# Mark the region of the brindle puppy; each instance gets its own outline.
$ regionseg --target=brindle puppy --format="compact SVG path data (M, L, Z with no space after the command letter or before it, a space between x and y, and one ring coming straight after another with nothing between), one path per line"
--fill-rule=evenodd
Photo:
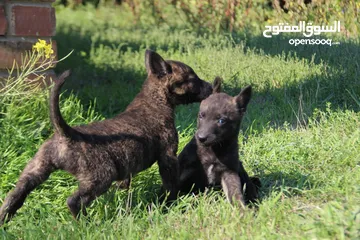
M245 187L245 196L247 201L253 201L257 199L258 189L261 184L259 179L254 177L250 179L239 159L238 137L241 121L251 97L251 85L242 90L239 95L232 97L224 93L220 93L220 85L221 79L217 78L214 85L214 94L201 102L200 109L197 122L198 128L194 138L186 145L184 149L178 157L180 166L180 190L185 193L192 192L204 191L206 187L212 186L221 185L229 201L234 204L239 204L244 208L245 202L242 191Z
M9 220L23 204L28 194L35 188L47 179L52 172L59 169L67 171L76 177L79 182L79 189L67 199L67 204L73 216L77 217L81 209L86 214L85 208L97 197L107 191L113 181L127 179L132 175L148 168L157 160L165 189L170 192L169 199L174 199L178 191L179 172L177 159L178 137L174 122L174 110L176 105L202 101L211 94L212 88L210 84L200 79L190 67L181 62L165 60L155 52L147 50L145 56L145 63L148 75L141 91L123 112L111 119L74 127L70 127L62 118L59 108L59 91L69 73L68 71L62 74L55 83L50 96L50 108L51 120L56 131L54 135L42 145L34 157L27 165L23 171L13 191L9 193L0 209L0 225L4 223L5 219Z

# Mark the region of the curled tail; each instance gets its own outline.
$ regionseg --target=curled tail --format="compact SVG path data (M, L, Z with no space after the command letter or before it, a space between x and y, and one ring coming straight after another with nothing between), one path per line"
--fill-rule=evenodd
M51 90L50 97L50 117L52 124L55 128L56 132L62 136L70 138L74 134L74 130L66 123L61 114L59 106L59 98L60 90L65 81L65 78L69 76L70 74L70 70L67 70L64 72L54 80L54 85Z

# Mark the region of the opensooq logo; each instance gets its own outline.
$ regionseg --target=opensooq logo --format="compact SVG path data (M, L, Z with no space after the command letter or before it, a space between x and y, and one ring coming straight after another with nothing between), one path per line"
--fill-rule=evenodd
M263 36L266 38L270 38L274 35L278 35L280 33L303 33L304 36L308 38L314 35L319 35L322 33L333 33L340 32L341 28L340 25L340 21L334 21L334 25L328 26L312 25L312 23L307 23L304 21L300 21L298 25L291 26L286 23L280 23L276 26L265 26L265 30L263 32ZM306 44L315 45L313 44L319 45L319 44L323 45L327 45L331 46L333 44L339 44L339 42L332 43L332 39L290 39L289 44L296 46L300 44L302 45Z

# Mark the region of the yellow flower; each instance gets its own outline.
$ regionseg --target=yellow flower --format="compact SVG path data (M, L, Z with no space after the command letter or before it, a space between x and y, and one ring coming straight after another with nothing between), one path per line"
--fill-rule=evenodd
M43 40L39 39L37 43L33 45L33 50L37 52L42 55L45 55L46 58L50 58L51 56L54 52L52 48L52 47L51 43L47 44L45 40Z
M53 48L52 50L50 43L49 45L47 45L51 47L47 47L45 50L45 56L46 58L50 58L53 53L54 53Z
M33 50L37 50L35 51L39 52L47 46L45 45L47 45L45 40L43 40L39 39L37 43L33 46Z

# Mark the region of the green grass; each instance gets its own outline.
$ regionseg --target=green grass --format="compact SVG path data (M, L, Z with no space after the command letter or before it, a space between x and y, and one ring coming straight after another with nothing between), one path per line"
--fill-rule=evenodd
M241 32L230 34L197 33L183 27L141 25L131 24L131 16L120 10L107 8L70 10L59 8L57 12L57 41L60 58L75 48L74 54L56 67L58 72L71 67L73 74L67 81L61 104L63 114L71 125L83 124L113 116L122 111L138 92L146 76L144 64L144 49L149 48L157 51L167 59L181 60L191 66L201 78L211 81L218 75L224 77L226 93L236 95L244 85L251 84L255 92L243 123L240 138L240 155L248 173L259 175L262 181L261 200L257 208L248 208L244 214L227 203L221 192L208 192L198 196L183 196L168 209L157 203L157 195L161 182L156 165L135 177L129 192L112 189L94 202L89 208L89 217L74 221L66 207L66 199L77 187L77 182L69 174L57 172L46 182L32 193L13 220L0 230L0 237L6 239L210 239L356 239L360 236L360 46L359 39L348 39L337 36L341 44L336 46L312 46L294 47L287 44L289 35L265 40L260 33ZM49 121L47 92L43 91L24 99L14 99L0 105L0 203L4 198L7 192L13 188L22 169L38 148L53 132ZM180 136L179 152L186 145L194 133L198 104L178 107L176 121Z

